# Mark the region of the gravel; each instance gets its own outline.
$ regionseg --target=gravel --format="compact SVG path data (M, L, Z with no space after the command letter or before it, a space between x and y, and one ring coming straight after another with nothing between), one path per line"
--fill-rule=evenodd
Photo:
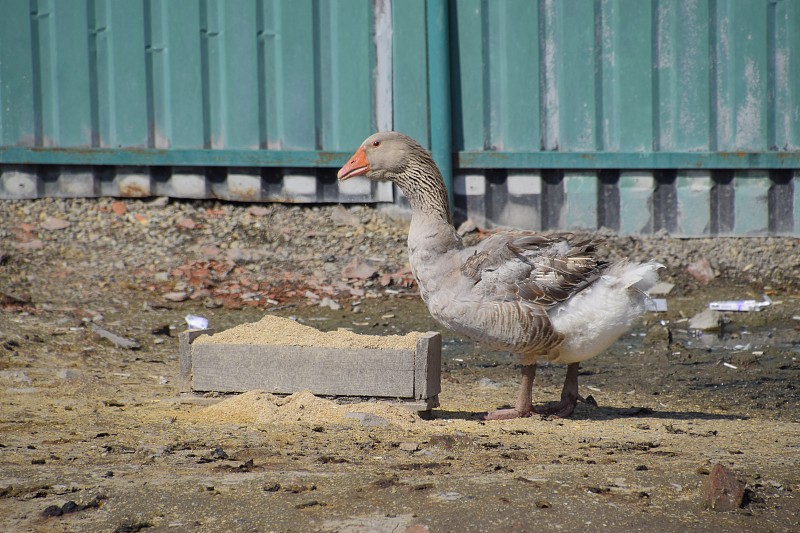
M415 291L412 276L408 267L405 243L408 221L389 216L389 211L366 205L344 207L340 205L306 206L279 204L254 205L206 201L181 201L165 199L47 199L0 202L0 290L4 303L35 302L65 303L85 290L86 284L138 286L175 300L180 298L205 299L208 306L256 305L265 307L298 297L325 299L327 305L336 304L335 299L372 297L384 291ZM701 284L687 272L688 265L705 259L712 268L715 280L750 285L755 289L788 289L800 286L800 240L791 237L713 238L677 239L663 233L647 237L622 237L603 229L610 257L629 257L634 260L654 259L667 266L661 278L676 284L676 294L697 288ZM24 265L30 261L41 265L42 272L59 271L63 282L56 287L43 287ZM475 230L465 237L469 242L479 239L483 233Z

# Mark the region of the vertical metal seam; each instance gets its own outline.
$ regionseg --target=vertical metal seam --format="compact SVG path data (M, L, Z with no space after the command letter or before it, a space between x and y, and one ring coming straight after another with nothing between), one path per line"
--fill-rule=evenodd
M33 100L34 108L34 145L38 147L43 146L43 99L41 53L41 47L39 25L39 6L37 0L30 0L30 5L31 51Z
M264 4L265 0L256 0L255 6L256 26L256 75L257 95L258 131L259 139L258 144L261 149L267 149L267 114L266 91L266 39L268 38L265 21L265 9Z
M492 88L490 81L490 56L489 49L491 45L490 40L490 27L489 18L491 15L491 11L488 6L487 0L481 0L480 8L481 10L481 71L483 98L481 113L483 122L482 141L482 148L485 150L491 150L492 131L491 102L493 101Z
M373 20L372 20L375 50L375 58L373 96L374 114L374 126L377 131L389 131L394 129L393 110L394 103L393 70L394 55L393 44L393 33L392 0L373 0Z
M594 150L601 151L605 150L606 140L604 137L604 129L603 125L604 117L604 91L603 86L604 82L603 78L604 74L603 61L603 35L604 15L602 7L602 0L595 0L593 5L594 11L594 42L593 59L595 68L594 73L595 104L594 115L595 122L594 127Z
M558 71L561 57L557 56L559 43L561 43L561 26L557 21L556 6L553 0L543 0L544 42L542 53L544 58L543 79L545 90L544 101L545 105L544 114L546 123L543 149L557 151L561 149L561 130L559 106L561 99Z
M199 19L200 33L199 37L200 51L201 81L201 100L202 110L200 111L201 115L203 147L207 149L212 148L213 144L211 138L211 101L210 92L209 51L208 4L208 0L200 0L199 7Z
M718 8L716 0L709 0L709 16L708 27L709 49L709 67L708 71L709 79L709 120L708 145L710 151L717 151L718 147L718 115L719 107L718 58Z
M546 5L545 0L538 0L538 52L539 56L538 69L538 79L540 88L538 101L539 111L539 123L540 133L539 144L541 152L547 150L546 144L547 132L547 121L546 117L547 109L546 61L546 52L547 48L546 39L545 9Z
M226 29L226 12L222 2L214 2L215 8L215 15L214 20L216 27L216 32L214 36L216 40L216 69L217 77L209 80L217 85L217 106L216 121L212 121L211 141L214 148L223 148L229 145L229 105L227 75L224 68L229 62ZM215 59L209 56L209 60ZM214 136L216 130L217 137Z
M321 72L321 47L322 47L320 35L321 25L321 8L319 0L313 0L312 5L312 44L311 48L313 56L314 73L313 74L314 126L315 130L314 134L315 150L321 150L323 142L321 125L323 120L322 86L323 82Z
M766 119L767 139L767 143L766 150L777 150L777 134L776 127L777 123L776 94L776 83L777 59L776 55L777 47L777 8L775 2L770 2L767 6L767 33L766 37L767 55L767 115Z
M658 151L662 150L661 133L660 101L661 93L660 87L662 79L660 64L662 50L660 50L661 36L663 29L659 24L660 0L653 0L651 14L652 35L651 42L651 68L652 74L651 91L652 107L651 111L652 119L652 137L651 150Z
M88 55L89 85L90 135L91 146L96 147L101 146L100 137L99 99L98 46L98 25L96 0L87 0Z
M276 126L279 131L275 132L276 136L279 140L277 144L281 148L285 147L286 114L283 107L280 103L284 101L285 93L283 83L275 83L275 111L276 115L275 120ZM283 49L283 39L276 39L276 44L274 52L274 70L281 78L284 74ZM273 2L274 13L273 20L280 24L280 28L276 28L276 34L285 30L282 23L283 11L281 2Z
M147 146L151 148L155 147L155 114L154 91L154 79L152 53L152 9L151 0L144 0L143 5L145 60L145 90L147 121Z
M449 204L452 210L453 203L452 178L453 155L450 83L451 75L449 52L450 43L449 28L450 7L448 0L427 0L426 9L429 116L429 128L431 139L431 152L441 171L448 193Z

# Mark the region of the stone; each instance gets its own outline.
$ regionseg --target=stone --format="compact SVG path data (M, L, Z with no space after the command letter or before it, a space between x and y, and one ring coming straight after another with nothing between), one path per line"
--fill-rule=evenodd
M703 496L704 502L709 508L719 512L726 512L735 510L743 506L744 500L746 483L738 479L736 475L730 470L724 466L718 463L713 467L705 484Z
M489 378L485 377L483 377L478 381L478 385L480 388L497 389L499 388L499 384Z
M176 302L182 302L188 299L188 293L181 291L177 291L173 292L169 292L162 295L163 298L169 301Z
M358 420L363 426L378 427L385 427L389 425L389 421L382 417L370 413L356 412L348 412L343 417Z
M125 203L121 201L116 201L112 203L111 210L118 216L124 215L127 211L127 207Z
M177 220L176 224L179 228L188 229L194 229L197 227L197 223L193 219L186 217Z
M343 226L357 226L361 224L361 220L359 216L346 209L340 204L333 208L331 215L331 219L336 225Z
M419 448L419 444L415 442L401 442L398 446L400 450L409 452L413 452L418 450Z
M377 270L369 265L364 261L358 258L354 258L351 262L342 269L342 277L350 279L368 279L374 276L377 272Z
M715 278L715 274L708 260L704 259L701 259L692 263L687 266L687 272L695 279L703 285L706 285Z
M688 323L689 329L708 330L717 329L719 325L720 312L707 309L691 318Z
M332 299L328 297L324 297L319 304L322 307L327 307L332 310L336 311L341 309L341 304Z
M62 230L70 226L71 224L70 222L54 217L47 217L42 224L42 226L44 229L53 231Z

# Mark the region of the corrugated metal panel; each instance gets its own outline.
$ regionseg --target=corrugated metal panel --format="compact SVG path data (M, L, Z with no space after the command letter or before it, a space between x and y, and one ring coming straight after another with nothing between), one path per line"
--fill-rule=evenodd
M0 161L17 164L3 167L1 197L27 197L41 195L95 195L105 190L124 195L170 194L187 197L217 196L245 200L348 201L392 201L392 188L357 181L340 192L327 174L320 176L319 195L310 193L298 178L317 180L317 166L335 167L347 157L355 144L375 130L373 71L376 65L372 0L331 1L297 0L143 0L138 2L29 0L4 1L0 29ZM300 167L276 173L252 169L257 166ZM83 164L123 166L110 172ZM34 168L18 165L26 163L71 166ZM171 167L150 172L154 164ZM278 183L259 183L268 176ZM222 170L205 170L205 166L221 166Z
M800 3L785 0L726 2L638 0L509 1L461 0L453 3L456 90L454 95L456 147L459 151L536 152L542 151L639 153L658 152L754 152L800 150Z
M437 152L450 133L439 131L443 108L437 102L445 82L450 85L456 205L464 214L489 223L548 229L609 227L624 233L648 233L663 230L682 235L800 233L800 2L789 0L728 2L691 0L449 0L450 79L437 66L448 59L432 16L447 0L145 0L125 2L106 0L5 0L0 29L0 197L161 194L254 201L392 201L392 188L353 180L338 188L332 172L364 137L377 128L403 130Z
M606 226L628 235L664 230L681 235L797 233L800 224L791 201L800 187L796 173L800 162L800 3L782 0L729 2L642 0L507 1L463 0L452 4L454 36L454 139L461 175L456 177L456 207L485 224L513 225L538 229L595 229Z
M374 46L370 38L372 20L370 0L335 2L256 0L147 0L136 2L34 0L29 8L28 0L8 0L3 4L2 88L5 99L2 144L8 146L206 148L349 151L354 136L365 136L373 130L371 69L374 63Z

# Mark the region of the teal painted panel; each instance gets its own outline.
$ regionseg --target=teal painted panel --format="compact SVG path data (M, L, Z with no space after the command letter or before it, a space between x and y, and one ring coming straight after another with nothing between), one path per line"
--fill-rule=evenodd
M39 41L33 45L38 48L39 70L33 74L38 77L40 89L41 141L44 146L65 146L69 147L90 146L92 130L90 100L91 89L89 72L88 15L85 3L70 3L41 0L34 10L34 21Z
M769 149L790 150L800 150L800 2L794 1L770 2L770 31L773 37L770 53L770 84L774 98L771 108L771 138L769 144Z
M764 171L739 171L734 178L734 221L733 234L738 235L766 235L769 231L769 191L771 184L769 174Z
M376 130L374 115L374 96L371 65L375 65L375 44L371 41L372 3L368 0L320 2L321 19L320 23L319 64L322 96L321 105L321 120L318 125L322 133L322 148L328 150L348 150Z
M597 149L625 151L650 151L653 147L653 87L652 82L653 0L611 0L601 4L598 47L601 82L600 108L597 122L601 132Z
M469 150L483 150L489 145L488 134L489 126L486 121L485 107L489 97L485 81L487 77L484 44L484 21L487 15L483 10L484 3L479 0L464 0L452 4L451 36L454 40L451 56L451 66L453 77L451 88L453 92L453 142L456 149Z
M0 145L13 146L34 146L36 142L36 132L35 125L37 120L32 52L34 48L31 32L33 15L28 0L9 0L3 4L3 16L0 16Z
M496 150L539 150L541 143L539 108L539 72L538 7L536 3L525 0L508 0L510 1L488 3L488 38L482 39L488 47L488 98L482 107L488 107L489 125L489 148Z
M278 18L279 0L262 0L257 3L257 11L256 15L258 43L257 60L259 93L258 98L258 116L260 144L262 148L271 149L280 149L282 145L282 124L284 120L284 107L281 102L282 94L278 83L280 59L280 22Z
M165 21L166 0L152 0L144 3L145 15L145 60L147 81L148 119L148 146L158 148L169 148L171 143L172 125L171 102L167 96L170 90L171 80L168 69L168 55L169 51L168 30Z
M317 115L318 111L316 99L317 83L315 76L315 31L318 23L315 19L314 4L312 0L275 3L279 25L279 49L277 78L275 82L278 86L280 103L283 107L280 128L281 144L284 149L313 149L317 147ZM297 31L298 21L303 21L306 31Z
M768 93L767 52L767 2L718 2L711 16L715 32L714 48L712 55L716 69L716 109L711 109L712 115L716 110L716 149L726 151L765 149L767 142Z
M595 172L565 172L563 178L564 198L564 205L561 216L561 227L570 230L597 230L598 218L598 180Z
M162 88L163 92L158 96L165 104L166 111L169 115L168 128L160 129L168 135L170 148L197 148L208 147L207 140L208 129L204 106L201 50L200 3L195 0L153 0L154 17L160 20L163 30L165 60L163 65L166 82Z
M556 109L547 111L556 113L556 123L549 126L558 128L553 134L556 144L555 149L567 151L591 151L600 148L598 126L598 84L596 64L597 49L595 45L596 3L592 0L576 0L571 2L557 2L545 4L545 11L553 11L552 27L548 27L545 38L553 49L553 59L546 58L554 63L552 73L548 70L555 80L552 84L558 94L546 94L545 101L552 106L555 102ZM546 81L547 89L552 91L551 84Z
M634 172L622 172L619 177L620 219L620 233L628 235L649 234L653 232L653 218L652 214L653 202L653 195L655 188L655 179L652 173Z
M424 32L426 21L424 0L406 0L400 6L398 2L392 2L393 42L393 90L394 100L393 119L394 129L410 135L424 146L430 147L429 126L429 109L427 88L428 84L427 63L427 45Z
M678 171L675 182L677 207L677 215L676 234L680 236L690 236L695 237L706 236L710 234L711 204L711 193L713 181L709 171Z
M145 49L144 22L144 11L141 4L134 2L115 2L108 0L99 0L89 4L93 11L90 23L90 46L93 50L93 77L96 81L93 117L93 145L108 147L134 146L143 147L148 146L148 127L146 73L145 55L141 52Z
M258 83L257 8L255 0L238 0L230 1L212 0L206 4L205 26L203 33L207 56L206 83L208 94L208 101L205 107L209 114L210 138L211 146L233 148L258 148L261 144L259 114L255 112L259 91Z
M653 67L655 89L654 130L655 140L653 149L668 151L704 151L709 149L710 119L711 102L710 95L710 63L709 2L697 1L693 2L658 2L655 35L656 58Z

